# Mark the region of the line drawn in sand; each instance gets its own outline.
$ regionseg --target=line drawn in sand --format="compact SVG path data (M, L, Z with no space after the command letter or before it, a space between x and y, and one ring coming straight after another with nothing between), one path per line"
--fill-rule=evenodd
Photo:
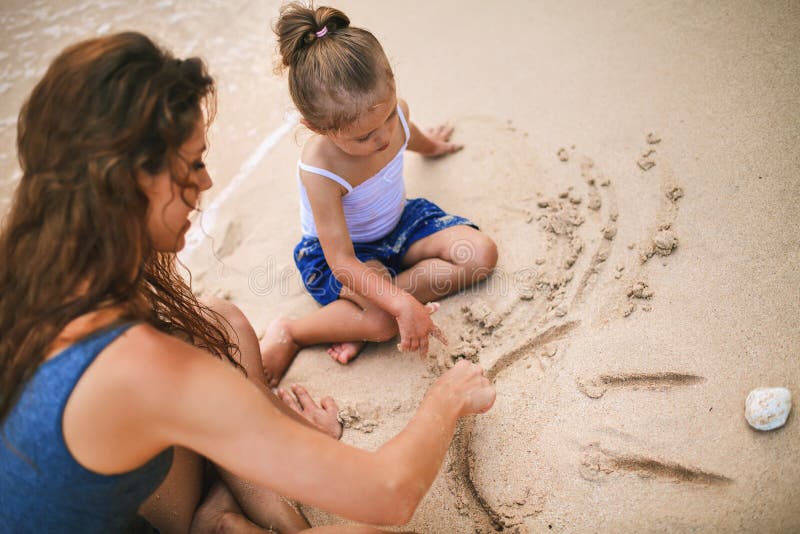
M571 187L553 199L541 198L535 201L540 213L535 217L548 242L547 259L539 258L527 271L530 279L529 290L520 292L516 301L499 312L481 302L479 314L465 306L464 315L472 324L472 331L502 344L503 331L519 326L528 330L533 322L533 335L496 355L490 353L494 347L485 338L470 347L469 359L485 364L487 377L494 382L503 370L574 332L587 317L583 309L602 274L613 249L619 215L616 190L590 158L581 158L581 175L588 186L588 203ZM500 531L519 527L526 517L534 516L544 509L547 495L531 495L532 487L507 502L491 502L476 483L473 444L476 428L475 417L461 421L450 451L447 482L461 514L470 516L476 532ZM643 240L630 246L630 267L617 265L613 278L621 281L615 284L622 306L602 304L615 311L611 317L626 318L635 308L627 310L633 299L644 299L648 312L654 292L642 281L645 265L652 256L669 256L679 244L673 227L677 214L677 203L684 191L676 184L667 165L661 165L661 200L653 226ZM711 486L732 483L731 479L722 475L644 454L624 454L611 452L594 443L583 449L578 470L584 478L595 480L614 472L630 473L649 478ZM579 381L578 387L590 397L598 398L610 389L645 389L663 391L673 388L701 384L706 378L694 374L670 372L607 374ZM580 211L584 206L598 228L578 232L586 219ZM523 214L529 223L535 210L525 207L516 211ZM595 245L590 255L585 254L583 236ZM450 358L466 357L457 351ZM533 301L520 308L521 301ZM553 348L546 357L556 354ZM452 362L439 365L440 370Z
M618 472L632 473L645 478L657 478L675 482L714 486L729 484L735 481L725 476L673 462L661 460L643 455L625 454L613 452L603 448L598 442L588 444L584 449L581 462L580 473L583 478L590 481L599 481Z
M610 253L612 243L616 235L616 223L618 216L615 193L608 178L604 178L589 158L582 158L581 163L582 175L589 187L589 200L585 208L599 213L605 204L605 225L592 237L598 241L588 262L580 259L585 251L584 242L578 230L586 220L580 209L583 198L572 187L558 194L557 198L536 200L536 204L540 211L536 219L545 234L548 245L547 259L538 262L527 271L532 275L527 291L521 291L516 301L505 310L498 312L483 302L463 310L467 319L484 334L511 327L506 320L515 318L517 309L524 312L523 322L529 324L531 316L541 318L532 336L503 351L494 358L485 354L486 341L472 347L471 359L476 362L479 356L491 362L487 367L486 375L492 382L505 369L534 352L565 337L580 325L580 319L571 317L592 287ZM515 510L498 510L484 497L474 481L473 451L471 446L475 428L475 418L469 418L460 424L452 446L448 481L461 513L469 515L478 532L502 530L520 523L514 514L529 516L542 511L537 496L528 495L517 498ZM569 287L576 270L582 271L575 288ZM522 309L518 305L523 301L532 301ZM458 357L459 348L450 357Z
M697 375L672 372L661 372L657 373L627 373L608 375L602 375L592 378L582 378L577 381L578 389L587 396L594 399L602 397L610 389L623 389L621 388L655 390L662 391L673 387L694 385L705 382L705 378Z

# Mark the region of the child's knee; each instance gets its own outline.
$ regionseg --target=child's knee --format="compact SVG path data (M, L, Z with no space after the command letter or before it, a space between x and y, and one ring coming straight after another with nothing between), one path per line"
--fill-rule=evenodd
M496 266L498 259L498 252L496 243L489 237L482 233L477 236L475 247L476 252L475 257L475 273L477 277L484 278L489 276Z
M397 335L398 329L396 319L390 314L380 309L371 309L366 315L365 320L369 321L371 337L370 341L381 342L390 340Z

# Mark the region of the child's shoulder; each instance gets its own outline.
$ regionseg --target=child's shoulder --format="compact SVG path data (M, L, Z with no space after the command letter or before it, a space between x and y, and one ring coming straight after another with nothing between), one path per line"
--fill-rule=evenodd
M328 170L334 172L339 163L336 157L336 153L330 141L323 136L317 135L312 135L303 145L301 152L300 160L303 164Z
M398 97L397 101L400 108L401 108L403 115L407 121L408 119L409 121L409 115L410 113L408 103L403 99Z

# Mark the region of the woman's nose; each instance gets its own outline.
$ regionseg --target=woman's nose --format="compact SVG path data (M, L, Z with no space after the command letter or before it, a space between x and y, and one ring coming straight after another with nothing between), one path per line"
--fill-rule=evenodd
M205 191L211 188L213 184L213 182L207 170L201 174L200 179L198 185L199 191Z

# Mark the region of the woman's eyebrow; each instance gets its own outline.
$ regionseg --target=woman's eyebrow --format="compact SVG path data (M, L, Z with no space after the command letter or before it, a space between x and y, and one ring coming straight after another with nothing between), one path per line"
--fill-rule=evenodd
M187 156L199 156L205 153L207 149L207 145L204 143L199 149L195 151L191 150L184 150L180 151L182 152Z

